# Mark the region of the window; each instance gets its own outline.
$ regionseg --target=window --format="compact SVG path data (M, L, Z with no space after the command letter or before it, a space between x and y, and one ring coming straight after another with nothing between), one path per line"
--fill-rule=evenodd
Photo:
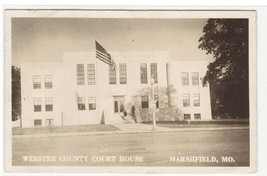
M190 105L190 95L188 94L183 94L183 107L189 107Z
M158 83L157 67L157 63L152 63L150 64L151 78L154 78L154 83Z
M146 63L142 63L141 65L140 63L140 70L141 80L141 84L147 84L147 64Z
M191 115L189 114L184 114L184 120L191 120Z
M34 122L34 126L42 126L42 120L40 119L35 119Z
M41 89L41 76L39 75L34 75L33 78L33 88L36 89Z
M194 119L197 120L201 120L201 114L200 113L196 113L195 115L194 113Z
M154 95L154 100L156 103L156 108L159 108L159 96L158 95Z
M194 93L193 96L193 106L197 107L200 106L200 94L198 93Z
M122 96L117 96L115 97L114 98L114 111L115 113L124 112L124 97Z
M93 64L88 64L87 67L88 81L88 85L94 85L95 83L95 65Z
M189 85L189 81L188 74L187 72L183 72L182 75L182 85L184 86L188 86Z
M192 75L192 85L199 85L199 79L198 72L193 72Z
M144 108L149 108L149 103L148 96L141 96L141 107Z
M47 75L44 77L45 85L45 89L52 89L52 76L51 75Z
M42 104L41 106L42 102L41 104L41 98L35 98L34 101L34 112L40 112L42 108L41 109Z
M46 98L45 101L45 110L48 111L53 111L53 98Z
M96 98L92 97L90 97L88 98L89 110L96 110Z
M109 66L109 84L116 84L116 69L113 69L112 66Z
M77 64L77 85L84 85L84 65L82 64Z
M85 98L83 97L78 97L78 110L85 110Z
M119 64L120 78L120 84L127 84L127 75L126 64L124 63L120 64Z
M53 119L46 119L45 121L45 125L48 126L54 125L53 124Z

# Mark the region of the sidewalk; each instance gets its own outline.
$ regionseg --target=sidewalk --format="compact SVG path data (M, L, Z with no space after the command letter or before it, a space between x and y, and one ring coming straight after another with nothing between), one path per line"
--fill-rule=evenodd
M215 127L205 128L172 128L162 127L156 126L156 131L152 131L152 124L111 124L121 130L113 131L107 131L87 132L78 132L58 133L48 133L40 134L20 135L12 135L13 139L20 138L32 138L39 137L37 138L44 137L64 137L68 136L95 135L101 135L120 134L129 134L148 133L152 133L173 132L178 132L199 131L204 131L225 130L247 130L250 128L248 127L219 127L213 128Z

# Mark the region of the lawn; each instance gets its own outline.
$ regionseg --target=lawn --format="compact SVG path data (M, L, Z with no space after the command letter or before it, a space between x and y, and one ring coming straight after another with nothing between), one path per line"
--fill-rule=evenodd
M80 132L89 132L108 131L115 131L120 130L112 125L82 125L80 126L71 126L57 127L53 126L47 127L29 128L21 128L17 127L12 129L12 134L15 135L22 135L35 134L54 133L61 133Z
M225 120L218 120L200 121L190 121L190 125L188 121L184 121L168 122L157 122L157 126L165 127L170 128L210 128L229 127L247 127L249 126L249 122L248 119L229 119ZM151 122L145 122L148 123L153 123Z

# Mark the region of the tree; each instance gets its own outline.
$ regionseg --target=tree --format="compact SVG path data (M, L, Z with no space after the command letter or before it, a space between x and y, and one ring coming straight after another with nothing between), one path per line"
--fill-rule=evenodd
M21 83L20 68L16 67L12 65L12 121L18 120L16 119L18 118L16 117L21 116Z
M199 40L199 48L214 56L214 61L208 65L208 69L203 80L203 86L210 82L211 88L211 94L214 94L211 100L213 114L228 114L232 118L249 118L249 98L248 67L248 19L209 19L203 29L204 35Z

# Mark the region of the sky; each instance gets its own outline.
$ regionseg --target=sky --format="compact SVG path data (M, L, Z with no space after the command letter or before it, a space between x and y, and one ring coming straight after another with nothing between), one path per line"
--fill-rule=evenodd
M12 64L18 67L21 63L38 62L62 62L63 52L95 52L95 40L99 42L108 52L117 51L165 51L169 52L169 59L172 61L212 61L212 55L206 55L206 52L198 48L199 43L198 40L203 34L202 30L208 19L146 19L98 18L48 18L12 18Z

